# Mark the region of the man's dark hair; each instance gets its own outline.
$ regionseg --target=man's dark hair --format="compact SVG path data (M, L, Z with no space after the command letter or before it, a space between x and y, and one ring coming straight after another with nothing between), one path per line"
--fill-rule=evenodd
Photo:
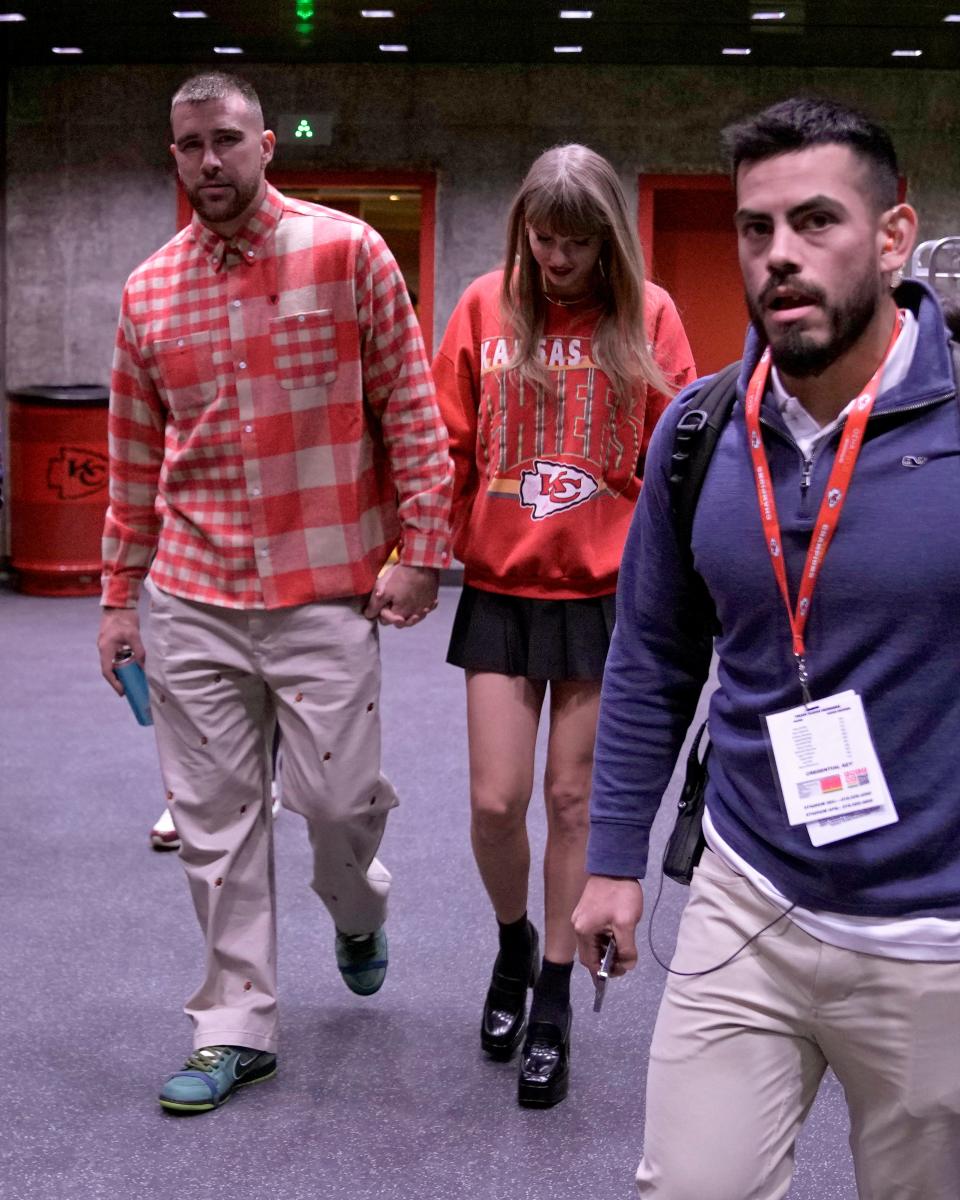
M898 197L898 169L895 148L886 130L859 111L830 100L796 97L774 104L753 117L731 124L721 133L723 146L731 160L734 179L741 164L757 162L781 154L819 145L836 144L848 146L867 166L875 205L880 213L896 204Z
M257 93L250 83L238 76L223 72L206 72L189 77L176 91L171 102L171 111L176 104L181 103L199 104L212 100L220 100L231 94L237 94L244 100L248 107L262 118L262 109Z

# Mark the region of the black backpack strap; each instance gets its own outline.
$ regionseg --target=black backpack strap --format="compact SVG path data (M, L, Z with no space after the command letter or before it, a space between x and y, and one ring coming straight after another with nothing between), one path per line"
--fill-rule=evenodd
M685 412L676 428L670 478L671 506L676 526L678 540L681 546L689 547L695 513L701 489L715 446L736 399L736 384L740 368L739 360L718 372L700 392L696 399L697 407Z
M693 563L691 544L692 528L701 489L717 441L735 402L740 363L735 362L716 374L697 396L697 407L684 413L676 429L669 482L671 505L678 543L692 571ZM704 628L715 635L720 632L714 604L705 583L695 572L696 609L701 614Z
M669 482L671 510L681 551L686 557L694 576L694 626L699 637L719 632L715 606L703 579L694 571L691 544L692 526L701 489L717 441L735 402L740 363L736 362L720 371L701 390L696 399L696 407L685 412L676 427ZM708 774L707 762L710 746L708 739L702 758L698 751L708 732L706 720L697 732L688 756L684 784L678 804L677 818L666 845L662 867L663 875L688 885L705 846L702 823Z

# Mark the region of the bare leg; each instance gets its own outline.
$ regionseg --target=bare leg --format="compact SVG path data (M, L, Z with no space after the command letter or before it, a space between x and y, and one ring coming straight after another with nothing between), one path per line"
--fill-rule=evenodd
M555 963L570 963L574 958L576 939L571 926L571 916L585 885L585 859L588 824L588 807L600 691L600 681L569 681L551 683L550 730L544 786L548 830L544 866L545 902L545 957Z
M526 814L532 789L537 727L547 685L523 678L487 672L466 671L471 797L471 841L479 872L499 921L506 924L520 919L526 911L530 857L526 826Z

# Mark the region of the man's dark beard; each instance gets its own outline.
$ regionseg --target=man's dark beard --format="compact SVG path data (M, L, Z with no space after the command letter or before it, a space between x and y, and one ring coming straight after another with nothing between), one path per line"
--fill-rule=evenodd
M771 357L778 370L790 377L803 378L819 375L850 349L862 336L876 312L880 297L880 289L875 278L865 276L859 283L857 289L841 308L826 305L824 294L817 289L809 289L811 296L821 305L829 320L831 337L823 344L814 343L807 332L795 326L786 330L776 343L770 343ZM755 303L747 295L747 306L752 320L761 336L765 337L763 322L763 303ZM784 280L783 284L790 285L790 280Z
M201 186L213 184L216 180L204 180L194 188L188 192L188 198L192 206L201 218L214 220L218 224L226 224L236 219L246 210L256 196L259 185L259 180L248 188L241 188L234 184L224 185L234 187L234 201L221 210L207 209Z

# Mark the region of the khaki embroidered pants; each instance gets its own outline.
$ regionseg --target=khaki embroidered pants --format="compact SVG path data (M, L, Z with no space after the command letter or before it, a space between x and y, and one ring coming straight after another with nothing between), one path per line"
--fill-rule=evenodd
M282 741L282 804L305 817L314 858L313 887L343 933L367 933L385 922L390 875L375 857L390 809L397 804L396 792L380 772L380 672L377 625L362 616L362 600L353 598L276 610L234 610L180 600L148 584L151 599L146 664L162 774L182 847L180 852L206 947L206 976L184 1009L194 1023L194 1047L230 1043L273 1052L277 1046L276 923L270 791L272 730L278 722Z

